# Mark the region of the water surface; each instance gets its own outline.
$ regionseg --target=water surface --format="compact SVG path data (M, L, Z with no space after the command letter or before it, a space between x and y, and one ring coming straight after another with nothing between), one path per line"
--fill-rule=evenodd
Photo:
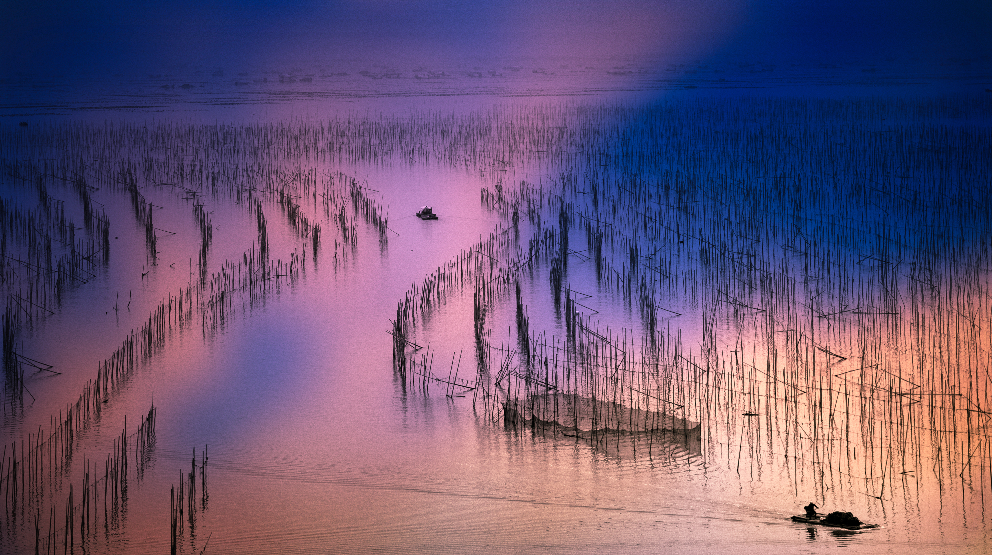
M156 406L155 441L143 464L130 466L125 505L80 537L91 552L162 552L170 543L170 494L195 466L195 488L178 537L182 552L678 552L765 551L972 552L989 543L984 500L989 491L988 383L976 369L988 368L987 260L977 253L987 240L987 213L961 222L959 234L913 235L912 224L888 217L907 207L862 205L821 212L830 199L801 198L775 216L794 220L749 230L714 222L763 220L732 171L800 172L797 188L816 191L823 160L807 160L800 149L727 169L685 146L646 161L624 157L623 130L650 128L635 112L597 112L601 99L542 104L532 98L475 112L475 95L451 115L403 93L389 115L340 107L330 119L322 102L260 103L263 109L219 125L192 110L146 123L87 124L36 115L24 129L5 117L6 162L30 160L6 181L4 202L33 206L38 175L84 234L80 193L56 177L80 171L110 226L108 255L50 300L18 329L16 351L51 365L59 374L27 368L26 394L5 405L4 439L9 446L40 430L47 436L105 361L162 303L179 311L177 297L196 298L187 320L169 317L153 350L77 433L69 465L27 506L10 504L2 541L16 551L32 548L35 508L62 545L69 483L77 506L88 461L100 470L122 429L132 438L141 415ZM619 337L631 368L643 368L651 334L681 352L662 375L703 425L700 442L619 440L610 448L553 432L503 426L498 395L488 404L469 388L442 384L456 376L482 390L473 334L473 284L445 286L445 295L423 310L409 336L434 377L425 381L397 373L391 335L399 304L433 275L492 237L506 237L495 257L504 265L558 223L553 194L572 202L565 281L588 330L581 341L615 365ZM493 373L503 366L525 376L513 290L519 284L536 353L551 354L569 335L566 312L552 303L551 255L518 270L489 304L485 324ZM826 509L849 510L882 528L854 533L792 524L787 518L812 499ZM847 167L836 189L885 173L880 200L909 196L892 186L907 168L873 172ZM808 305L773 300L771 282L751 281L748 261L777 273ZM153 213L156 244L152 253L125 184L130 174ZM978 269L959 272L928 251L954 243ZM837 126L852 125L868 145L888 129L878 118L843 120ZM356 189L389 219L384 232L367 221L350 196ZM212 238L201 263L197 203L208 213ZM843 228L896 231L898 237L863 242ZM801 102L778 101L760 113L804 114ZM908 190L927 191L931 167L923 165ZM922 344L925 328L934 326L951 340ZM259 206L266 221L268 256L260 255ZM363 146L365 136L397 146L391 153ZM425 223L412 214L430 204L441 219ZM918 387L893 390L891 374L899 372ZM951 144L964 160L984 143ZM952 174L987 177L987 162ZM897 327L878 315L894 307L904 318ZM653 325L640 306L648 296L657 307ZM782 377L768 380L766 360L782 365ZM483 193L506 195L506 203L486 206ZM525 392L534 385L520 377L508 392ZM928 294L918 283L943 284L942 294ZM236 90L235 113L252 105ZM818 134L798 117L801 137ZM517 195L526 190L548 192L548 199ZM686 175L699 158L707 174ZM938 410L950 398L967 409ZM912 120L899 129L916 141ZM936 413L946 420L911 420ZM321 226L316 252L312 225ZM827 318L835 304L844 315Z

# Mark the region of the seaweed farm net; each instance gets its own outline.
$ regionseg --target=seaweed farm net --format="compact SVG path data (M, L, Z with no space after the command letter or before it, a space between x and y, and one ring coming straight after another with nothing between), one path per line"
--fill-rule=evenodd
M754 473L769 464L787 474L795 489L878 501L901 498L914 502L953 485L978 516L992 476L992 377L992 208L980 197L992 181L992 134L979 114L988 112L989 98L896 100L867 98L841 101L795 99L673 102L651 107L577 111L562 125L573 152L541 183L498 184L482 191L481 201L502 218L501 226L410 290L398 306L394 329L394 362L403 381L425 392L442 383L446 394L471 394L493 422L550 422L565 430L567 423L547 414L550 400L597 399L564 412L584 422L595 414L664 414L700 424L704 461ZM448 301L463 294L473 296L476 374L434 375L429 352L409 347L427 343L430 334L417 335L417 323L437 316ZM553 314L555 323L537 327L534 315ZM493 331L501 328L511 335L494 345Z
M477 199L500 223L417 283L399 299L391 328L397 397L443 395L460 408L470 400L482 423L507 430L506 437L542 436L623 459L679 456L680 464L773 483L776 496L817 494L852 507L927 513L934 498L961 503L960 517L988 526L983 498L992 494L992 376L992 208L985 197L992 181L992 138L986 121L992 98L807 100L803 99L678 100L651 106L562 105L456 116L420 115L261 125L50 125L0 132L4 184L17 200L33 199L35 209L4 200L0 212L4 315L4 419L17 420L31 401L23 372L53 370L22 347L25 330L53 313L108 265L108 216L98 203L122 197L125 210L112 215L134 229L145 273L162 270L167 238L188 233L189 276L159 284L158 296L139 308L123 297L112 308L136 314L80 384L78 401L55 408L49 425L0 457L0 496L10 500L0 539L4 546L72 546L92 507L75 493L98 490L99 476L70 458L136 374L178 335L191 328L211 340L238 311L248 312L285 288L298 287L316 267L345 272L371 238L373 257L383 256L391 228L382 202L338 166L436 163L486 175ZM133 435L128 427L105 465L103 488L117 459L119 481L137 487L155 435L145 426ZM173 545L192 538L193 491L202 494L206 456L183 471L171 517ZM467 307L450 368L433 365L438 349L429 324L443 323L454 300ZM222 224L245 241L226 253L218 237L224 208L237 214ZM162 203L176 207L190 229L164 229ZM533 162L544 172L539 179L510 180L508 169Z
M549 427L590 436L614 432L618 434L647 434L666 432L698 435L700 424L683 419L663 411L632 408L613 401L584 397L575 394L547 393L529 396L523 399L510 399L503 405L504 417L509 425L516 425Z

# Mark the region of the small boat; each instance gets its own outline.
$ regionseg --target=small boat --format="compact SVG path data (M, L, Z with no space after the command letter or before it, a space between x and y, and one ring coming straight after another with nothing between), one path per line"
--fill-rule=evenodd
M840 512L833 512L825 516L818 514L814 517L810 517L805 515L796 515L791 517L792 521L799 523L819 525L850 530L860 530L878 528L878 524L868 524L862 522L850 513Z
M424 206L415 215L423 220L438 220L438 215L434 214L430 206Z

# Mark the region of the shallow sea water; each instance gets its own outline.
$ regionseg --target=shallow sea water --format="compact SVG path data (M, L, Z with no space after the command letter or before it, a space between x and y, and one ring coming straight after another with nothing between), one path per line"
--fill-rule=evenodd
M506 428L469 395L447 397L439 384L428 394L402 384L393 371L391 321L406 290L496 228L500 218L479 205L480 190L495 183L542 182L557 170L538 162L494 170L463 163L455 166L388 160L373 164L318 164L321 172L341 171L360 181L389 212L387 244L360 221L358 248L339 266L328 261L328 245L298 278L253 301L237 299L223 324L209 329L198 324L171 333L165 344L111 400L101 418L81 434L69 480L82 481L78 461L102 461L127 420L128 435L151 404L157 407L156 442L143 477L130 479L120 527L89 539L85 552L163 552L169 549L169 492L208 451L208 460L198 472L194 519L186 515L179 551L186 553L442 552L559 553L869 552L874 553L980 553L990 540L983 499L990 492L988 471L983 465L969 481L950 481L946 492L922 473L900 475L902 498L873 499L868 481L852 471L824 481L780 451L778 430L763 436L705 433L698 447L673 439L646 446L636 442L612 452L560 435ZM8 444L49 423L95 373L95 368L162 299L195 281L198 234L181 193L169 186L145 184L144 195L159 206L155 225L174 234L160 234L157 265L148 264L138 226L130 227L126 199L96 191L113 223L113 252L106 270L69 294L61 310L21 335L22 349L64 371L60 376L34 376L26 382L37 399L5 424L3 435ZM418 333L433 351L435 374L450 366L474 374L471 294L452 295ZM211 272L251 247L256 237L253 215L226 200L207 199L214 225ZM830 500L881 528L851 533L794 524L787 519L811 499L822 499L824 483L831 484ZM638 326L638 320L616 295L597 287L591 262L575 259L570 270L573 287L592 296L584 302L614 329ZM563 324L551 308L547 275L539 270L521 278L534 326L563 337ZM266 206L274 258L307 250L278 211ZM324 109L300 104L260 104L268 120L320 117ZM513 342L513 304L510 298L490 316L494 343ZM21 520L4 544L18 550L32 547L33 525ZM429 203L442 218L423 223L412 212ZM699 321L689 317L666 324L696 335ZM166 113L162 118L203 119L204 113ZM30 124L64 118L39 115ZM63 492L55 520L63 518ZM234 110L250 105L237 97ZM122 311L124 294L132 304Z

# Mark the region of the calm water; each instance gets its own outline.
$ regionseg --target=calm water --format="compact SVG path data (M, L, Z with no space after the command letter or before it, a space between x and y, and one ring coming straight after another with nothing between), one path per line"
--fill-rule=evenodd
M196 459L195 516L185 513L178 546L184 553L331 552L824 552L979 553L991 540L984 499L991 494L986 403L965 414L962 432L936 438L932 421L897 428L924 431L900 437L857 420L851 441L852 408L826 438L813 435L815 421L761 395L736 397L710 412L699 443L670 440L609 450L559 434L510 429L472 393L448 396L439 381L426 393L394 373L392 322L407 290L509 221L480 203L480 190L516 189L521 181L553 188L556 177L573 171L594 184L598 165L582 156L507 148L505 156L431 151L432 136L459 126L426 117L419 150L363 160L227 148L184 136L185 126L204 117L195 111L155 117L173 144L158 144L123 126L121 147L98 147L81 154L92 196L110 221L108 261L66 290L54 314L36 315L18 332L16 350L62 373L26 371L30 398L5 412L3 437L8 445L53 426L105 360L157 305L199 283L200 230L191 215L193 202L202 202L212 222L208 275L258 255L257 202L265 214L271 260L306 260L256 294L232 291L222 308L213 308L208 280L190 323L170 325L161 347L137 369L79 434L69 470L38 500L44 537L51 508L62 548L68 483L73 482L77 506L87 459L100 469L125 425L129 436L152 404L157 408L156 440L140 479L130 467L125 508L104 528L100 491L96 533L85 535L88 552L164 552L170 544L170 488L178 486ZM663 305L673 313L658 324L702 362L700 346L712 342L762 363L771 343L758 316L712 312L686 276L669 287ZM415 329L415 343L429 345L433 375L476 378L472 287L455 290ZM596 330L645 335L636 302L599 280L583 227L573 225L567 281ZM856 387L883 387L881 373L864 378L866 364L832 360L822 349L851 353L863 348L912 360L897 331L872 343L842 322L810 325L830 377L859 369ZM518 274L532 330L562 342L567 328L552 303L546 262ZM38 165L58 149L28 137L55 136L70 123L38 116L25 130L9 117L2 120L5 136L26 138L3 153L8 161L29 157ZM264 114L237 114L229 136L247 136L238 126L319 122L321 103L260 104ZM881 528L857 533L797 525L787 519L812 499L826 510L848 510ZM153 210L157 241L154 264L127 193L110 184L123 162L136 164L139 190ZM513 294L503 294L485 320L492 346L516 345ZM355 179L388 216L388 232L380 235L355 212L342 176ZM4 549L32 550L34 517L14 508L4 527ZM961 366L988 368L988 314L970 337ZM301 214L322 228L316 257L311 234L299 232L274 190L291 191ZM82 234L80 196L68 185L46 176L50 196L61 200ZM38 194L33 183L7 179L5 202L31 206ZM529 101L486 110L495 130L525 110ZM219 172L223 185L210 192L208 178L183 178L178 164ZM952 391L983 403L988 386L957 380ZM342 205L357 234L356 247L345 246L337 215ZM386 122L418 113L404 106L393 116L357 112L355 122ZM691 268L705 255L674 246L670 259ZM695 238L724 237L706 223L684 232ZM412 215L428 203L441 218L427 223ZM538 226L524 218L519 227L522 245ZM775 263L802 265L779 247ZM469 114L481 100L472 96L455 111ZM976 291L987 292L987 274L975 272ZM793 236L762 239L799 248ZM112 143L99 126L79 129ZM701 276L695 286L703 291L718 287ZM755 408L754 422L733 410ZM646 168L644 175L660 187L663 180ZM921 314L951 309L936 302ZM878 433L871 452L857 450ZM607 248L622 260L625 245ZM823 398L800 403L823 409ZM858 267L867 282L877 271ZM149 158L163 165L140 170ZM325 200L336 189L343 201ZM230 173L224 164L251 170ZM119 160L96 159L115 151Z

